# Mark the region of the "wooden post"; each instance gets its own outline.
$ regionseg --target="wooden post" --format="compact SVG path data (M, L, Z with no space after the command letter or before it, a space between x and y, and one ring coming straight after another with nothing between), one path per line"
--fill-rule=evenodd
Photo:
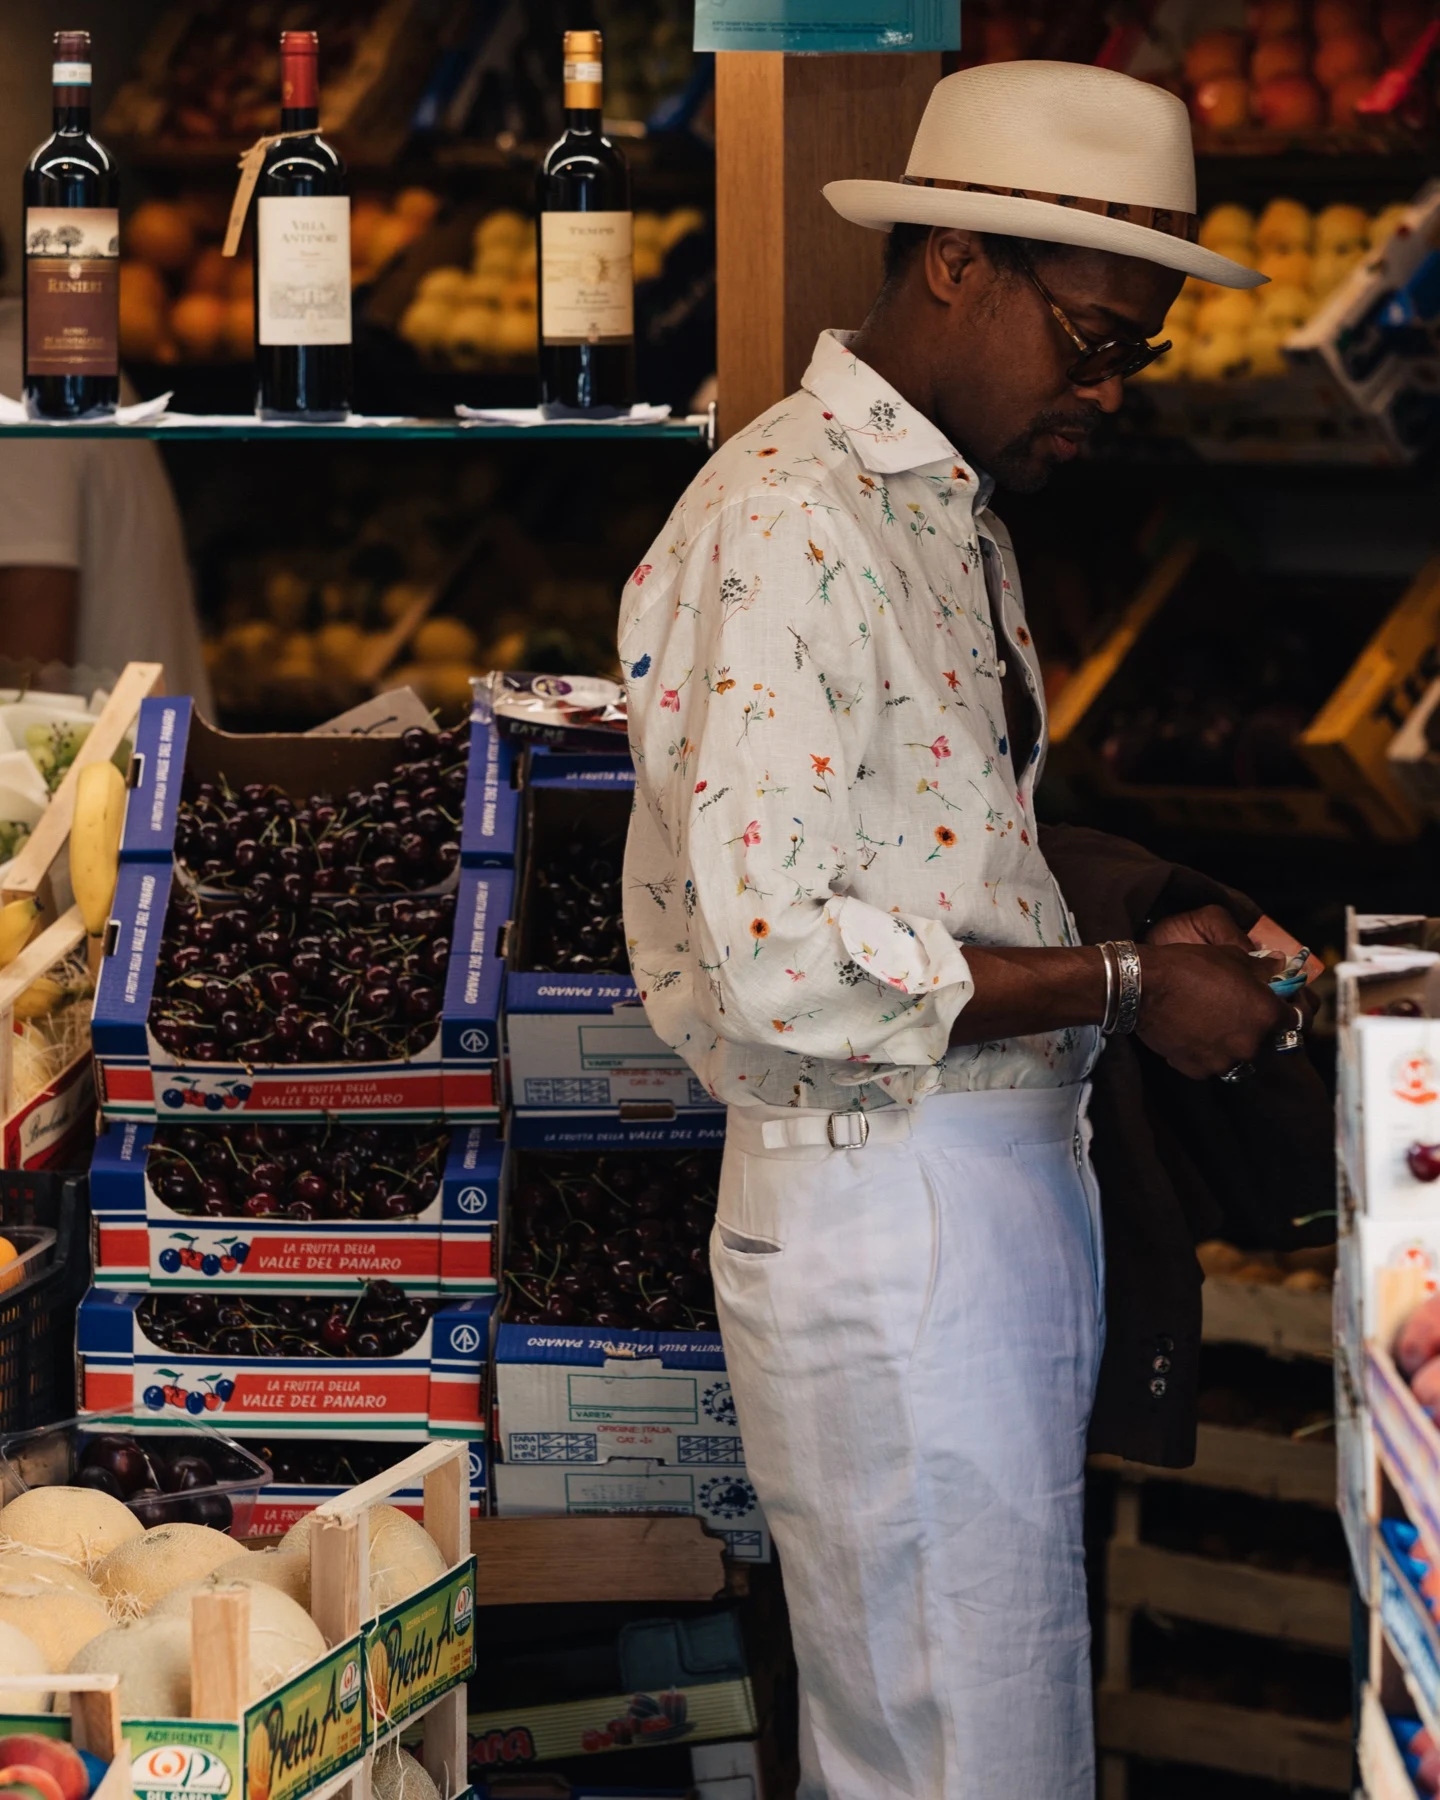
M456 1443L452 1459L427 1473L424 1479L424 1526L443 1556L448 1568L470 1555L470 1479L468 1447ZM443 1697L424 1715L423 1763L445 1797L456 1796L468 1787L467 1688L462 1685Z
M204 1720L242 1720L249 1696L250 1593L247 1587L238 1586L196 1594L191 1603L192 1673L192 1716Z
M822 196L824 183L844 177L898 179L904 171L914 133L942 66L939 53L811 54L729 52L717 54L718 389L721 436L730 435L798 385L821 329L854 328L861 324L879 286L884 236L841 219Z

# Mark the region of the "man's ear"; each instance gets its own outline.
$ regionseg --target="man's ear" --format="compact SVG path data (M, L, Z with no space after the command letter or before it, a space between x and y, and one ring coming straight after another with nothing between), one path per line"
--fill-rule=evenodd
M927 285L932 296L942 304L949 306L957 301L967 277L973 281L979 268L988 266L980 241L980 234L970 230L954 228L936 228L931 232L924 251L924 265Z

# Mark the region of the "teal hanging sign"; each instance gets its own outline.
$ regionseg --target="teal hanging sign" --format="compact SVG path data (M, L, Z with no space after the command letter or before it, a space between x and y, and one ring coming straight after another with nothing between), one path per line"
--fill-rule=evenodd
M960 47L960 0L696 0L694 48L699 51L851 52L908 52L954 50Z

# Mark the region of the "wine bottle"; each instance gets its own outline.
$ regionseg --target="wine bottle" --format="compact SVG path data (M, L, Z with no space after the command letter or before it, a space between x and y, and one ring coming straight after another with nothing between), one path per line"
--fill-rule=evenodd
M256 188L255 328L258 389L257 410L261 418L339 420L350 414L351 375L350 203L345 162L319 131L318 40L314 31L288 30L281 33L282 137L267 148Z
M623 156L602 131L602 36L597 30L564 33L564 133L543 159L537 182L539 290L539 341L542 410L549 416L583 413L600 417L628 411L634 399L633 221L629 171Z
M91 134L91 41L89 32L61 31L54 36L54 132L29 160L24 175L24 387L28 408L35 417L70 419L114 413L119 397L118 328L120 253L117 174L110 154Z

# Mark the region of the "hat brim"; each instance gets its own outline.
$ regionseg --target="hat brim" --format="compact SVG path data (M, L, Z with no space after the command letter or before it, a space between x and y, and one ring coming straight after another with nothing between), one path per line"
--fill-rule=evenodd
M1072 245L1135 257L1229 288L1250 289L1265 283L1269 277L1203 247L1132 222L1035 199L875 180L851 179L830 182L822 192L841 217L870 229L887 230L897 222L968 229Z

